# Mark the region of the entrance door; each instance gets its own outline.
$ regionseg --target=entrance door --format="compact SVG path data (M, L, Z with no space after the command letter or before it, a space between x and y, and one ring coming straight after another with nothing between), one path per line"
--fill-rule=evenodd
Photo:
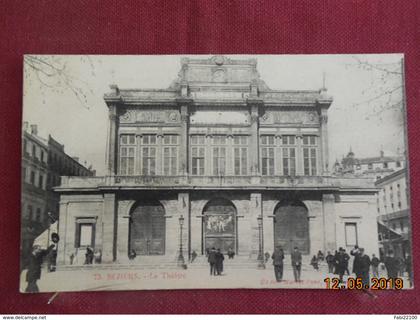
M165 212L163 207L160 203L156 203L140 204L135 207L131 214L130 233L130 250L135 250L137 255L163 255L165 252Z
M274 236L274 242L275 246L281 245L286 253L291 253L294 247L298 247L303 254L310 254L309 231L308 211L303 202L297 201L295 202L285 203L278 206L275 211Z
M236 209L230 201L225 199L216 199L210 201L205 207L203 213L204 217L203 222L204 244L204 251L213 248L220 248L222 252L226 253L230 249L236 252Z

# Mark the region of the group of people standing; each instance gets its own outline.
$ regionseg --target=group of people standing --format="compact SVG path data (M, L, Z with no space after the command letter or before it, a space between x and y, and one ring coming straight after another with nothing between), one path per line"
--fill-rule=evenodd
M217 250L213 247L209 252L208 250L208 262L210 266L210 274L211 276L222 275L223 271L223 266L224 256L219 247Z
M379 278L379 272L380 264L387 272L387 278L396 278L403 275L404 272L401 272L401 260L395 257L392 251L388 252L382 262L374 253L371 258L366 254L364 249L359 247L357 245L350 251L350 255L346 254L346 250L341 247L336 251L334 255L329 252L325 258L328 266L328 272L339 275L340 281L343 281L344 274L351 275L348 267L350 256L354 256L352 272L358 277L362 279L363 284L369 285L370 279L370 270L374 278ZM410 280L411 278L411 260L406 265Z
M284 263L283 261L285 257L284 252L281 246L277 246L274 251L271 258L272 258L273 262L275 277L277 282L283 281L283 269ZM294 247L293 251L291 254L291 262L293 270L294 278L296 282L300 282L301 280L302 255L298 248L299 247Z

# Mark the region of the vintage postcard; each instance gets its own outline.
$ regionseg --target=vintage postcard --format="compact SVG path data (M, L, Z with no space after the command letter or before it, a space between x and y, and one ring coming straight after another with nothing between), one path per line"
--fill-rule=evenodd
M255 288L274 289L295 288L397 290L412 287L411 234L405 113L404 58L401 54L362 55L175 55L149 56L34 55L24 55L24 97L22 134L21 263L20 291L29 293L66 291L234 288Z

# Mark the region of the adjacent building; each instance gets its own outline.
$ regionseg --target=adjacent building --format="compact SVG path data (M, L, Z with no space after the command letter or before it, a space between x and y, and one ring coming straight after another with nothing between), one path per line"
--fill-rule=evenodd
M334 165L334 173L337 175L350 175L371 177L377 180L382 178L406 167L405 159L405 155L398 150L396 155L385 155L383 150L380 151L380 155L376 157L356 158L354 153L351 149L346 156L340 162L337 160Z
M411 237L411 228L409 204L409 192L407 182L407 173L406 169L401 169L381 179L377 180L375 184L380 190L377 197L377 204L379 231L379 246L381 257L391 251L398 257L404 258L411 253L411 247L410 243Z
M175 260L181 253L187 257L193 250L201 256L211 247L234 250L237 254L253 260L262 252L272 252L275 246L280 245L289 253L295 245L306 255L315 254L318 250L333 251L341 246L350 249L357 244L366 248L367 253L378 253L376 201L377 189L372 178L338 177L331 175L328 145L328 111L333 101L325 89L309 91L305 90L287 91L270 89L258 75L257 60L251 59L239 60L216 56L208 59L182 58L180 76L168 89L124 89L112 84L111 90L104 98L108 108L107 175L94 177L62 177L61 185L54 189L60 194L60 213L58 263L65 266L75 262L74 256L83 258L87 246L102 251L102 263L127 263L129 252L136 252L137 258L134 263L143 264L147 256L154 261Z
M81 176L93 176L95 172L79 163L77 158L72 158L64 152L64 146L60 144L49 135L48 141L38 135L38 127L34 124L29 127L28 123L24 121L22 135L22 187L21 208L22 212L21 243L22 265L26 265L26 258L31 250L34 239L50 226L52 222L58 219L59 199L59 195L53 191L53 187L60 184L61 175L72 176L76 175Z

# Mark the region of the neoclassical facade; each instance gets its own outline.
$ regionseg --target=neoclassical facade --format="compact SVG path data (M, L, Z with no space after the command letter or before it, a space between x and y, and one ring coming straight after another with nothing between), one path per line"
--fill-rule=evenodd
M123 89L113 85L104 98L109 112L109 129L107 145L107 175L95 177L63 177L61 186L55 189L60 195L60 213L58 263L70 264L72 254L82 254L87 245L102 251L102 263L128 263L128 253L134 250L139 258L131 263L143 263L142 255L157 259L176 260L181 248L186 259L194 251L202 256L208 248L215 247L225 251L232 249L239 255L256 259L258 252L272 252L275 245L282 245L287 253L296 245L307 255L340 247L350 248L357 244L364 247L368 253L378 253L376 214L376 189L371 179L334 177L330 174L328 147L328 110L333 100L324 89L313 91L283 91L270 89L258 75L256 59L235 60L220 56L209 58L183 58L178 79L167 89Z

